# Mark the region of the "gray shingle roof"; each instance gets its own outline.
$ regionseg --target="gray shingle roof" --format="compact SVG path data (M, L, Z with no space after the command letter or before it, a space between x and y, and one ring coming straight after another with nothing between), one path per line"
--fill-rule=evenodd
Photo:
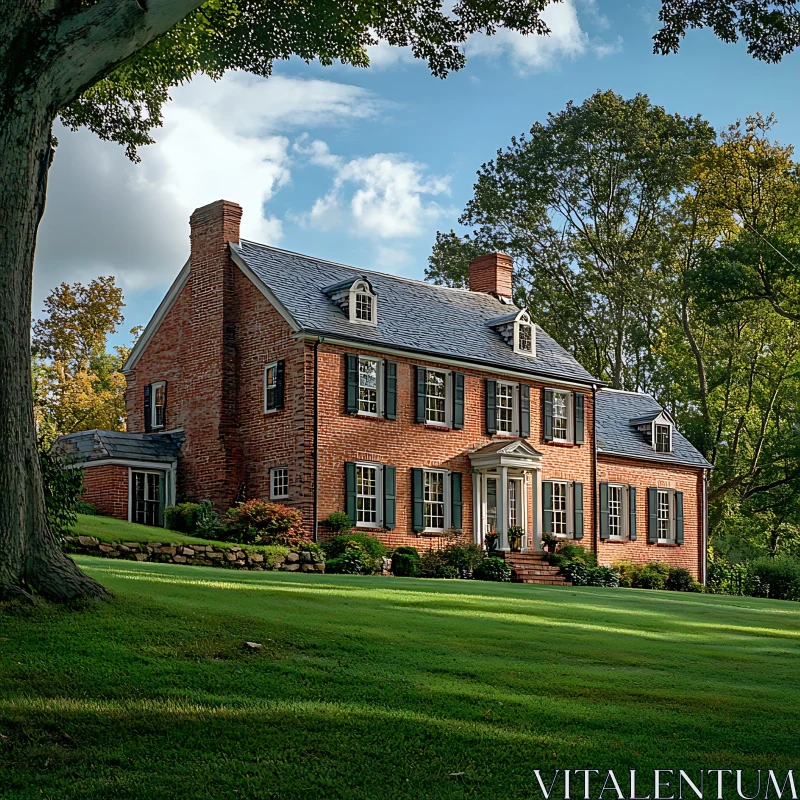
M673 453L659 453L654 451L646 435L636 429L634 423L646 418L653 419L663 410L656 400L647 394L603 389L596 394L596 404L597 444L598 452L647 459L653 461L684 464L692 466L708 468L712 466L688 440L674 426L672 439Z
M231 248L271 291L304 331L338 337L343 339L494 366L546 377L559 378L588 384L599 382L537 325L535 359L515 352L488 323L508 314L515 308L487 294L445 287L382 273L362 270L243 240ZM357 277L367 277L378 296L378 325L373 327L351 323L322 290Z
M119 432L100 430L90 430L60 436L53 444L52 453L82 463L88 463L108 459L118 459L162 463L176 461L183 438L182 434L150 434Z

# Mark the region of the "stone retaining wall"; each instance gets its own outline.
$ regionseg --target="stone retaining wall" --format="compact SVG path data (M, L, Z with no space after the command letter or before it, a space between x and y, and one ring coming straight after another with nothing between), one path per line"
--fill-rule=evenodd
M290 552L273 560L254 548L233 545L223 548L210 545L172 545L160 543L119 542L105 543L91 536L66 537L65 551L99 557L114 558L144 562L182 564L262 571L266 569L323 573L325 569L323 556L311 551Z

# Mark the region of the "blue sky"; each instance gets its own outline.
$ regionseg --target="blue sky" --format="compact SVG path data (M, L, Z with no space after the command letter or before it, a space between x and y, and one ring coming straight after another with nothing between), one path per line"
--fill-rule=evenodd
M188 216L195 207L222 197L244 205L243 236L352 265L422 278L436 231L451 229L470 195L476 170L515 136L573 100L578 103L598 89L611 89L627 97L642 92L671 112L704 115L718 130L747 114L775 112L779 122L774 135L783 142L800 144L800 111L796 100L800 62L795 54L778 65L764 65L749 58L743 46L724 45L705 32L690 32L678 56L653 56L651 37L657 29L658 3L632 4L615 0L570 0L553 7L547 17L554 34L546 40L503 33L489 40L480 36L467 43L468 67L443 81L430 76L424 63L412 61L408 53L382 45L375 48L370 70L293 62L275 64L274 77L266 81L232 74L216 85L204 79L176 90L165 114L165 129L156 132L157 144L141 150L142 164L130 165L119 146L102 142L88 132L56 131L59 141L37 253L33 313L40 316L43 297L58 283L114 274L126 292L126 322L114 343L126 341L129 327L145 324L188 255Z

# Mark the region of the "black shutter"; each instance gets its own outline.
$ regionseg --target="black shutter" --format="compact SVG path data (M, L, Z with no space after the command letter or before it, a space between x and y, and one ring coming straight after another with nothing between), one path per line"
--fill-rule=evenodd
M573 485L574 526L574 539L582 539L584 536L584 523L583 500L583 484L576 481Z
M636 486L628 486L629 504L629 538L632 542L636 540Z
M146 433L152 430L152 408L151 401L152 389L151 385L146 385L144 388L144 429Z
M542 482L543 502L543 533L552 534L553 530L552 503L552 482L548 481Z
M683 492L679 491L675 491L675 538L676 544L683 544L684 540L684 515Z
M453 400L453 420L452 427L455 429L463 429L464 421L465 376L461 373L452 373Z
M346 412L350 414L354 414L358 413L358 395L359 373L359 363L357 355L349 354L345 354L346 370L346 396L345 398Z
M412 468L411 472L412 478L412 524L414 532L419 532L424 530L424 477L422 469Z
M519 389L520 411L520 437L527 438L530 436L530 387L525 384L520 384Z
M285 360L279 360L276 365L275 408L280 409L284 408L285 388Z
M384 408L385 418L393 420L397 418L397 362L385 361L384 364L385 386L385 393Z
M352 524L355 526L357 521L356 504L356 500L357 496L356 491L356 462L346 462L345 467L346 493L346 512Z
M463 508L462 489L462 474L459 472L451 472L451 527L455 529L462 529L462 512Z
M607 482L601 482L599 485L599 507L600 529L600 539L603 540L609 539L610 534L609 529L609 487Z
M427 379L427 370L423 367L418 366L415 368L416 380L416 388L415 421L418 423L425 423L426 419L426 410L425 406Z
M657 508L658 494L657 488L650 487L647 489L648 499L648 543L653 544L657 543L658 535L658 512Z
M494 435L497 431L497 382L494 380L485 380L486 406L486 426L488 435Z
M550 441L553 439L553 390L547 389L543 389L543 417L544 441Z
M396 525L396 467L389 465L384 465L383 470L383 489L384 493L383 514L383 523L385 528L392 531Z
M583 394L576 392L574 395L574 443L579 445L584 443L585 439L584 430L584 403L585 399Z

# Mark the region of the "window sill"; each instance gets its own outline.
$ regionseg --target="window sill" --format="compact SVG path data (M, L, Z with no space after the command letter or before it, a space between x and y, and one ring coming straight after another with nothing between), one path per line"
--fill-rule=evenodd
M367 412L359 411L352 416L357 416L366 419L374 419L379 420L386 418L381 414L375 414Z
M266 409L264 412L264 416L267 416L272 415L278 413L278 412L283 409L273 408L275 409Z
M289 499L289 495L279 496L274 496L270 495L270 501L285 501Z
M604 544L626 544L628 540L623 538L609 538L607 539L600 539L599 541Z
M433 430L448 431L453 430L452 426L444 423L439 423L428 421L426 421L422 424L427 428Z
M669 548L680 547L679 543L673 542L657 542L656 545L658 547L665 547Z
M546 439L544 444L559 447L563 447L570 448L580 446L575 444L576 443L566 440L557 440L553 439L548 441Z

